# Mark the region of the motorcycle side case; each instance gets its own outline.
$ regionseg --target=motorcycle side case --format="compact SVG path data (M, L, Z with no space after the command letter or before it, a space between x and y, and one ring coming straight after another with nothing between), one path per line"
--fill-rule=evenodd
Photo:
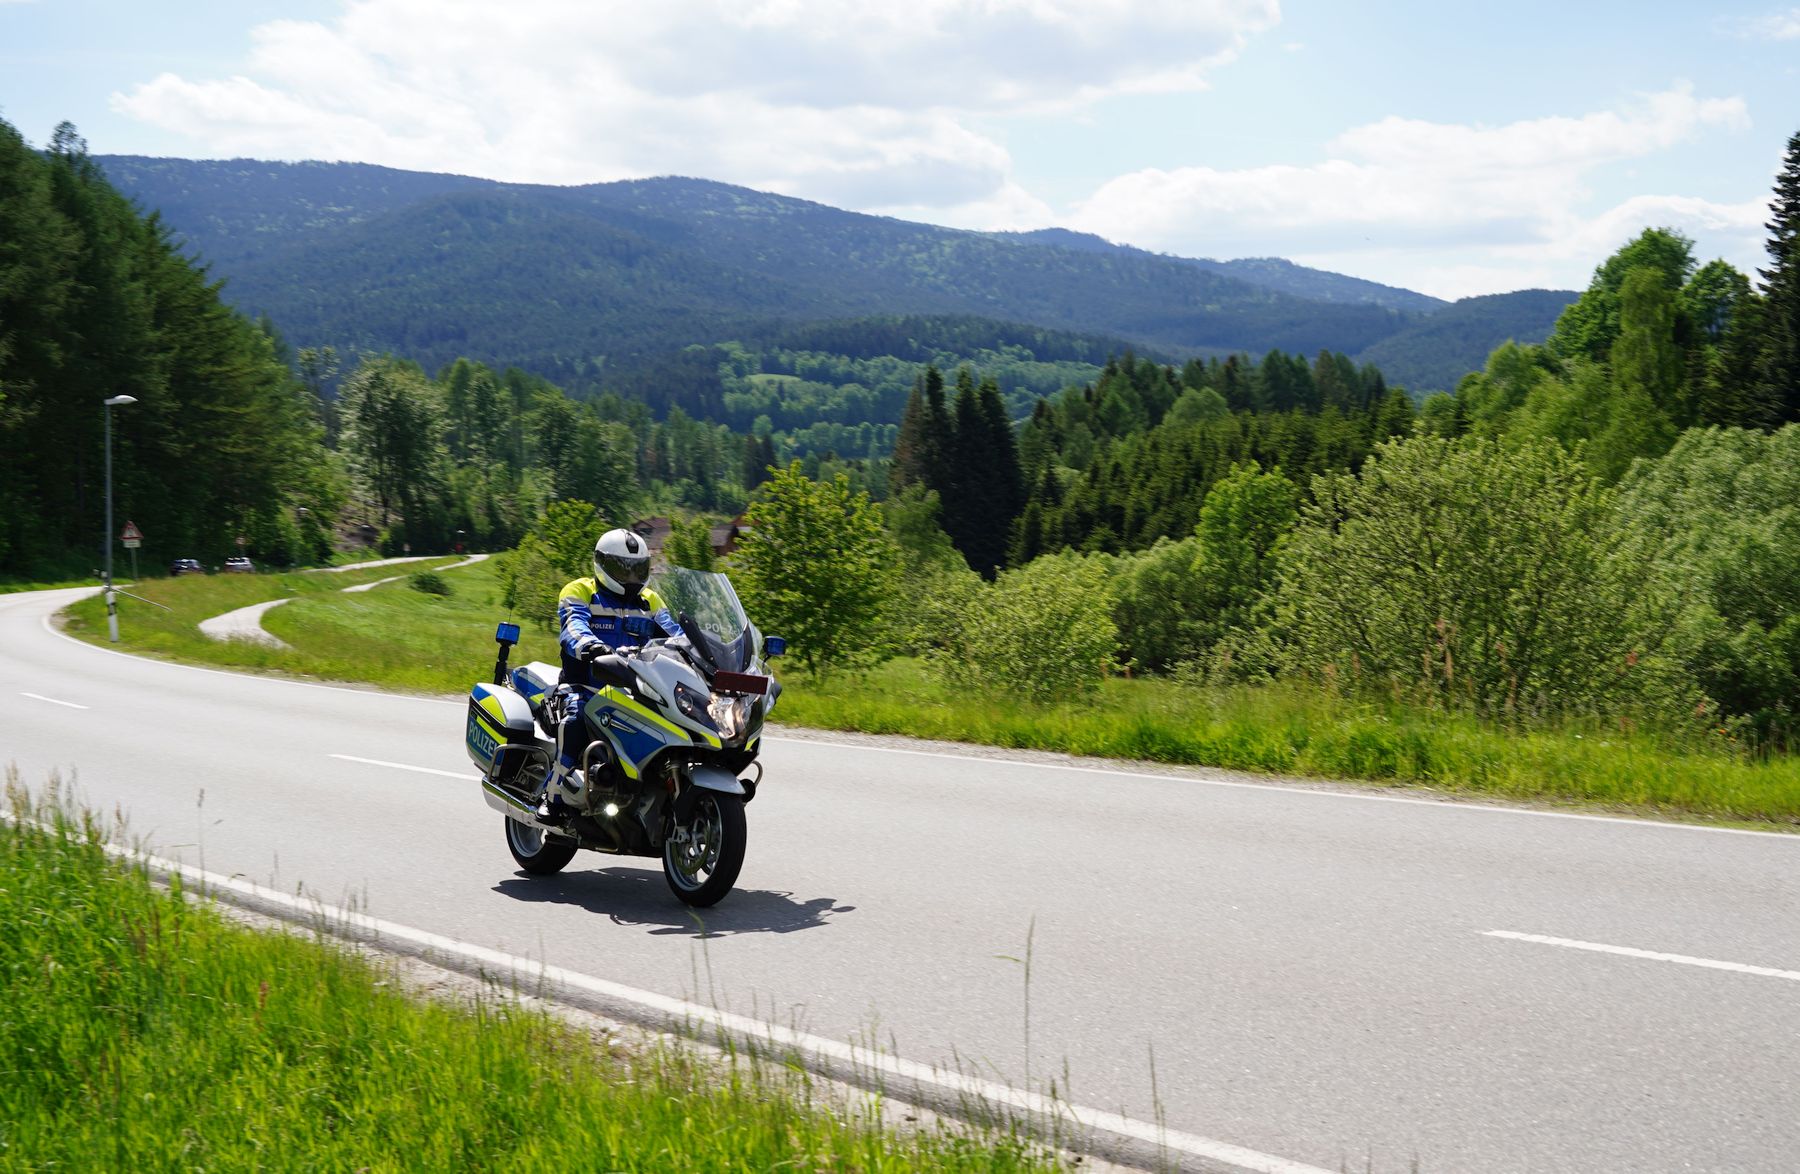
M513 669L511 675L512 684L515 690L524 695L533 706L541 704L556 687L560 679L560 670L557 666L534 661Z
M479 682L470 691L465 746L471 762L485 775L503 782L511 779L531 756L521 750L503 751L504 747L531 747L536 745L531 709L526 699L510 689Z

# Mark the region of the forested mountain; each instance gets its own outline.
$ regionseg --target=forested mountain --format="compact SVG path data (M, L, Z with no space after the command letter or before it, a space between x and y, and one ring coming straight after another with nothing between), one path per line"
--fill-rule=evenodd
M759 348L798 328L874 316L985 321L978 350L999 350L1000 335L1028 327L1107 340L1107 350L1182 356L1269 351L1358 353L1409 328L1437 307L1436 299L1272 260L1213 262L1163 256L1065 232L1014 234L966 232L865 215L713 182L671 178L569 187L519 185L353 164L192 161L116 156L101 160L112 180L146 208L159 210L192 250L226 281L225 295L247 313L270 315L297 344L404 353L432 369L461 356L533 370L577 392L633 384L661 411L679 401L663 376L687 346L736 341ZM1497 329L1446 361L1473 370L1492 346L1517 332ZM700 393L684 409L711 410Z
M1225 261L1191 258L1171 258L1285 294L1323 302L1366 303L1408 312L1430 313L1450 304L1431 296L1354 277L1301 266L1281 258L1265 257ZM1050 246L1093 252L1122 252L1155 255L1129 246L1114 244L1096 235L1055 228L1016 233L1018 238Z
M1485 355L1502 341L1539 342L1549 335L1559 316L1578 296L1576 292L1534 289L1462 299L1361 351L1356 361L1378 366L1390 383L1405 387L1417 394L1453 389L1470 369L1469 354Z

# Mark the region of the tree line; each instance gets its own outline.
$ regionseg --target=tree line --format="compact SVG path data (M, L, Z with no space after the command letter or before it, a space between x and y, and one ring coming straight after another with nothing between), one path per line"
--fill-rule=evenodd
M43 577L81 575L103 562L103 400L130 395L137 402L112 409L117 517L140 522L155 553L223 557L241 538L288 558L317 557L330 548L329 524L347 489L323 451L321 427L273 332L227 309L218 298L218 282L181 253L160 218L141 214L104 179L71 126L60 125L46 149L34 150L11 125L0 122L0 574Z
M1118 671L1162 672L1193 683L1278 682L1333 694L1450 709L1505 723L1574 719L1640 726L1727 752L1791 750L1800 734L1800 134L1792 138L1777 182L1761 289L1723 262L1696 265L1689 240L1652 228L1607 259L1543 347L1500 346L1483 370L1421 406L1328 351L1309 365L1287 356L1195 362L1179 369L1122 356L1095 381L1039 403L1016 437L1020 483L1030 487L1005 562L975 561L955 518L1004 498L976 384L960 377L954 412L932 371L915 391L896 451L884 529L873 532L847 484L809 492L798 468L778 474L780 490L755 507L745 553L746 597L797 632L824 625L827 648L857 650L849 664L902 652L922 657L951 684L1067 703ZM821 566L785 558L764 583L759 552L801 513ZM810 583L854 571L868 578L863 611L818 609Z

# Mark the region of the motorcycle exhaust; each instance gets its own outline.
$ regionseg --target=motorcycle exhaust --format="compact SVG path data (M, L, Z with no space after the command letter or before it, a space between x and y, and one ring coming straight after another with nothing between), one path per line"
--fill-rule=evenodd
M508 818L538 829L561 836L571 836L571 830L561 824L540 819L534 805L490 781L483 780L483 795L488 806ZM591 850L614 854L624 853L625 846L618 830L609 819L605 822L589 820L588 825L606 836L612 843L592 842L585 833L578 838L581 846Z
M491 781L484 780L482 786L484 799L491 808L516 821L549 832L563 833L563 828L539 819L535 807Z

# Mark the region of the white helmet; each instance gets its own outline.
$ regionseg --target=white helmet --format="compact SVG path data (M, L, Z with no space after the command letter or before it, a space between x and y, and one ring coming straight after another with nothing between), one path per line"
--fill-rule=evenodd
M635 597L648 581L650 566L650 552L645 540L630 530L621 528L608 531L599 538L594 547L593 562L596 578L608 590L628 598Z

